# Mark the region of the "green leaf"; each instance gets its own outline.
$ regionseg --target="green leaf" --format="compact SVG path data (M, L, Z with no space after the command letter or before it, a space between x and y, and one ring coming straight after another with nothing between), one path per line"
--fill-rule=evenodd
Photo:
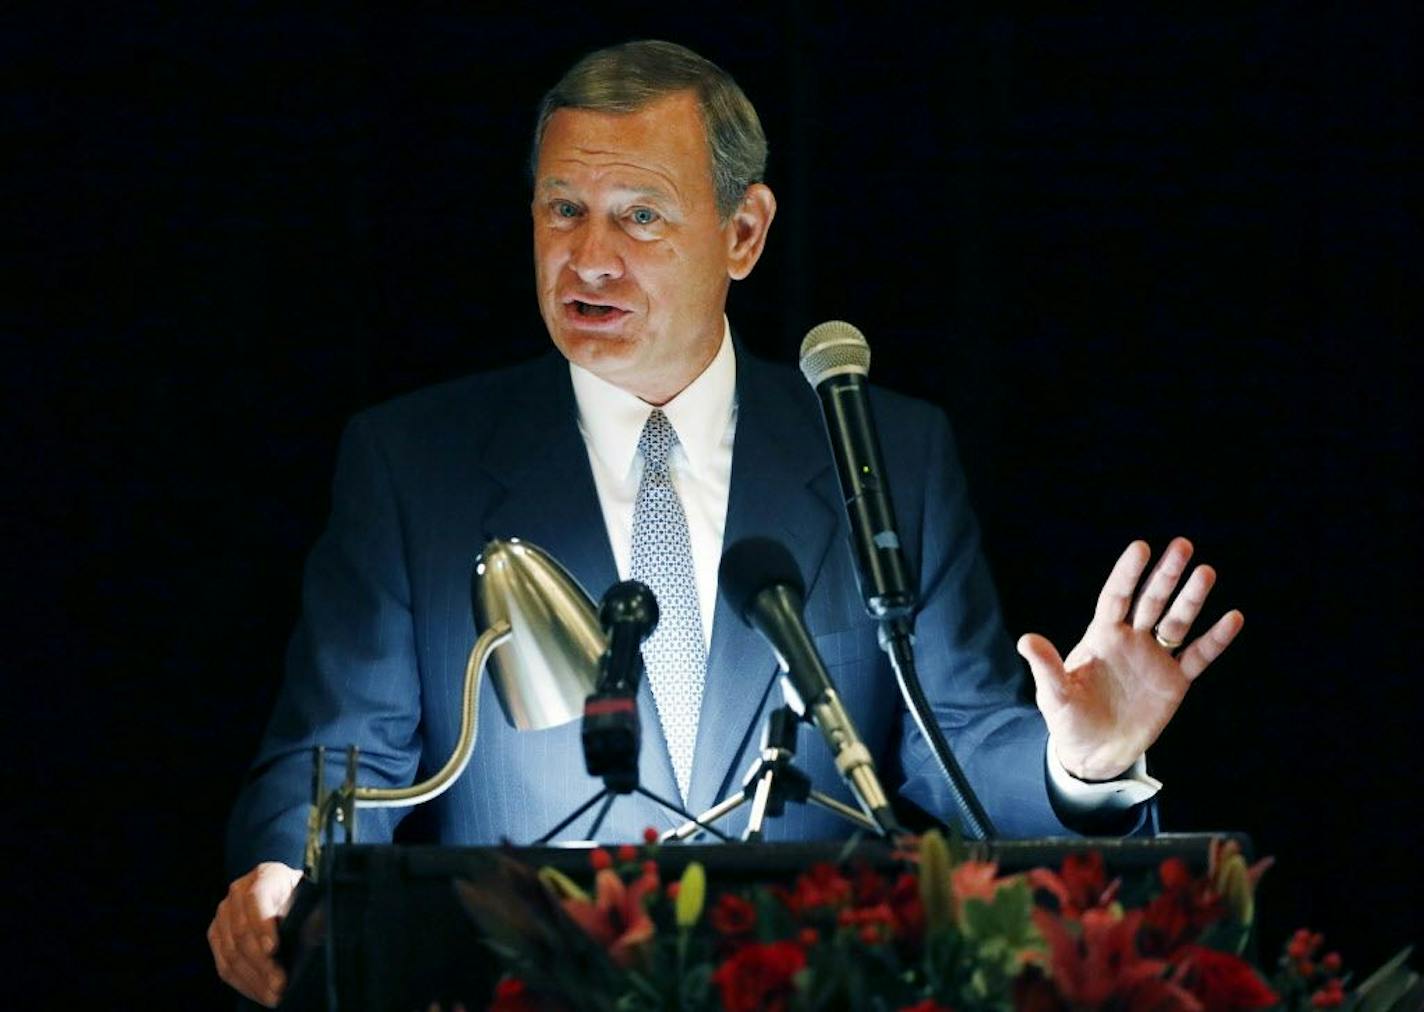
M1379 968L1355 990L1355 995L1359 1002L1357 1009L1361 1012L1388 1012L1419 983L1419 976L1406 965L1413 951L1413 945L1407 946Z
M962 907L964 930L967 937L977 940L999 938L1017 950L1042 947L1043 941L1032 921L1033 900L1027 885L1022 879L1017 879L999 887L991 903L973 899L967 900Z

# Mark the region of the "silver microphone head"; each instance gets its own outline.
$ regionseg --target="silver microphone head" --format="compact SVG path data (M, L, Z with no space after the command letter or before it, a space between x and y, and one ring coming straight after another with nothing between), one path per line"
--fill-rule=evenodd
M520 730L544 730L581 718L586 697L596 689L600 658L607 644L593 601L576 581L551 555L527 541L494 539L487 544L476 561L471 585L476 627L480 634L501 618L510 624L512 636L491 655L489 668L500 704L509 723Z
M800 348L800 368L809 384L814 388L827 378L843 374L868 375L870 360L870 350L867 340L857 327L842 321L828 321L813 328L808 332Z

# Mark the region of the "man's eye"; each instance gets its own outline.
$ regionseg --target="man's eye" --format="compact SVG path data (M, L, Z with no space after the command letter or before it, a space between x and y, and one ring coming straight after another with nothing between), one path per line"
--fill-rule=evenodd
M645 226L653 224L660 219L658 214L652 210L647 208L635 208L630 213L630 218L636 225Z
M569 201L556 201L553 206L553 210L556 216L562 218L575 218L578 214L578 206Z

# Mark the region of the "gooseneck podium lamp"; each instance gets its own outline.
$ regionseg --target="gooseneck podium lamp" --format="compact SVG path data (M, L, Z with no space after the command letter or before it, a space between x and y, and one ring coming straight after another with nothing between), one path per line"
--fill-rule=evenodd
M480 687L487 666L505 717L519 730L544 730L581 718L586 700L596 689L607 640L591 599L568 572L547 553L533 544L512 538L490 540L475 561L472 577L472 603L478 636L467 661L462 697L460 730L454 750L440 770L425 781L403 788L362 787L356 784L359 754L355 745L347 746L345 777L340 787L327 791L324 782L325 748L314 748L313 799L308 822L304 870L314 882L319 876L323 846L332 842L338 824L348 844L356 839L356 811L362 808L415 806L433 799L449 788L465 770L475 745Z

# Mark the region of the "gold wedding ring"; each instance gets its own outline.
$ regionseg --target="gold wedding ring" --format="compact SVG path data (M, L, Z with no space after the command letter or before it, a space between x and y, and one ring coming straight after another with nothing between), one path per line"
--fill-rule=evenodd
M1157 643L1165 649L1169 651L1177 651L1183 644L1184 640L1180 639L1174 640L1169 639L1163 636L1158 628L1154 626L1153 633L1154 637Z

